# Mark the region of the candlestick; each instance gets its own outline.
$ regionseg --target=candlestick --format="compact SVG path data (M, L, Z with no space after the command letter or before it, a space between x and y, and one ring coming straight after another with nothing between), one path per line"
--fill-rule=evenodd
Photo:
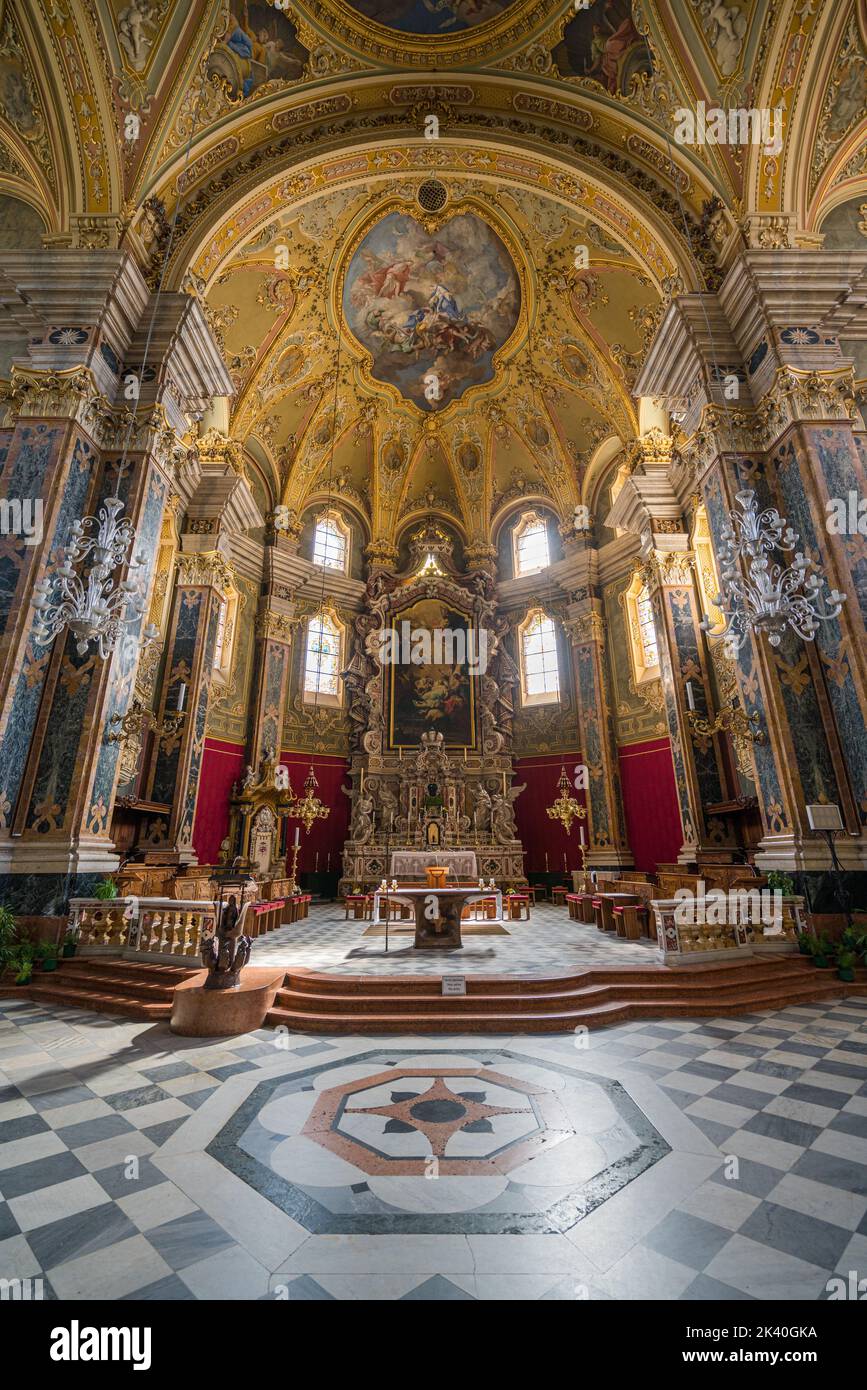
M694 711L695 709L695 702L692 684L692 681L687 681L685 689L686 689L687 702L689 710Z

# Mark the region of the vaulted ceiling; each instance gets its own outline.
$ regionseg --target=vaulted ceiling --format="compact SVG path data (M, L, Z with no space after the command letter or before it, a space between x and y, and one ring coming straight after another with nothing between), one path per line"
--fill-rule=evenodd
M254 460L269 499L299 509L330 485L364 516L371 535L392 537L415 512L435 510L458 521L467 537L485 537L492 517L515 495L547 496L564 517L579 498L588 467L616 455L638 426L632 385L646 345L671 294L716 285L739 247L773 233L793 245L817 245L822 218L864 188L867 90L867 0L830 4L799 0L593 0L586 10L571 0L90 0L0 0L0 191L34 207L54 245L128 245L156 285L199 295L225 352L235 388L228 425ZM785 108L787 140L779 159L757 149L675 143L675 111L696 102ZM434 363L447 387L440 401L425 398L418 381ZM444 287L457 301L435 315Z

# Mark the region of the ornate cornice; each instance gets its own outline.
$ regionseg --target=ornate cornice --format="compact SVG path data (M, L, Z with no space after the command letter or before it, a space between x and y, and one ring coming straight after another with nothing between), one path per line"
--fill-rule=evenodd
M364 556L368 561L373 569L394 568L398 561L399 553L396 547L384 537L379 537L371 541L364 551Z
M189 552L179 553L176 558L176 583L178 587L212 587L225 595L226 590L234 586L235 576L233 568L220 551Z
M790 426L801 421L815 422L831 420L861 422L855 399L853 369L848 367L825 371L800 371L786 365L777 369L771 386L754 410L733 410L709 403L703 408L698 428L682 446L680 451L686 463L700 474L720 454L735 452L765 452L772 448Z
M604 617L600 612L593 611L563 620L563 626L575 646L590 643L596 643L600 645L604 643L607 625Z
M255 636L262 639L287 643L291 643L295 629L303 622L300 616L290 616L271 610L264 610L257 615L255 622Z

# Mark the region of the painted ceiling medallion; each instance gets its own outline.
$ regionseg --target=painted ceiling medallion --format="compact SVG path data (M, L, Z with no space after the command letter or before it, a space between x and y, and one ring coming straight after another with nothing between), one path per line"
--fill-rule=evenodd
M486 221L472 213L457 214L430 233L409 213L391 212L369 230L351 256L343 283L343 313L348 329L372 357L371 377L398 390L404 399L431 413L443 409L471 388L494 379L494 355L509 340L518 323L521 304L520 276L504 243Z
M360 16L390 29L419 36L437 38L475 28L489 20L497 18L514 5L515 0L347 0L348 6Z

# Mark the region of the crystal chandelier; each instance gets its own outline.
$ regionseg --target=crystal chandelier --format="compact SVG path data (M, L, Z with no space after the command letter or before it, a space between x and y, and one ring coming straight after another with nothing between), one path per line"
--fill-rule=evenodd
M739 509L730 513L730 523L722 532L720 577L723 590L713 601L723 614L726 624L722 634L735 652L739 651L752 632L766 632L771 647L777 647L788 626L805 640L813 641L820 622L827 621L838 615L847 596L834 589L822 596L823 571L800 551L796 551L793 562L787 566L771 561L771 553L776 549L785 552L793 552L799 536L772 506L760 511L754 490L745 490L735 495ZM706 617L700 625L706 632L713 628L713 622ZM745 578L738 565L743 560L748 574Z
M34 587L33 607L38 611L33 639L40 645L46 645L68 627L76 640L76 651L83 656L91 643L96 644L103 659L111 655L124 626L137 622L145 609L146 598L132 572L147 563L143 553L129 563L130 577L117 584L113 582L115 571L125 563L136 538L134 526L129 518L118 520L124 504L118 496L109 496L100 506L98 516L75 521L72 527L72 542L61 554L61 562L53 576L45 575ZM90 556L93 562L86 576L76 574L74 566Z

